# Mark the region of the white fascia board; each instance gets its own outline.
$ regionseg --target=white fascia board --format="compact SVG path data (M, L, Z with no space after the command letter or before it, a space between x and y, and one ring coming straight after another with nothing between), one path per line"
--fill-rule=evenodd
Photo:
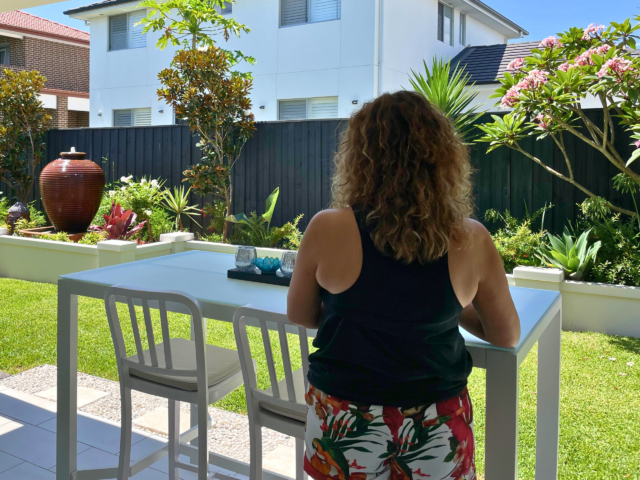
M142 10L138 1L133 1L129 3L116 5L109 7L109 6L102 8L86 11L75 14L67 15L71 18L87 21L90 21L95 18L103 16L110 16Z
M442 2L451 6L474 18L507 37L508 38L520 38L524 36L526 32L511 25L492 13L492 12L483 8L470 0L442 0Z
M7 30L0 28L0 36L19 39L23 40L25 36L26 35L21 33L9 30Z
M46 94L39 94L38 96L43 105L43 108L48 109L57 109L57 97L56 95Z
M68 97L68 111L73 111L90 112L90 99L88 98Z

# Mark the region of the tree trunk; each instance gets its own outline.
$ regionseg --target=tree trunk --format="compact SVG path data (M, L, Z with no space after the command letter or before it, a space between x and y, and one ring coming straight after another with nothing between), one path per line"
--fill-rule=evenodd
M231 215L232 200L232 184L228 188L225 193L226 207L226 213L225 217ZM228 231L229 223L225 219L223 229L223 236L222 243L226 243L228 235Z
M178 216L179 228L181 232L184 232L183 224L181 218L179 214Z

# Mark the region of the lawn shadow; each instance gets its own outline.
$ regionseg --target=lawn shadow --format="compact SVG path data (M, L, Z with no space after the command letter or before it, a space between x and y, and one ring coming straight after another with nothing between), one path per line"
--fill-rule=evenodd
M640 338L629 337L609 336L607 339L608 343L614 346L620 347L626 350L631 351L636 353L640 353Z

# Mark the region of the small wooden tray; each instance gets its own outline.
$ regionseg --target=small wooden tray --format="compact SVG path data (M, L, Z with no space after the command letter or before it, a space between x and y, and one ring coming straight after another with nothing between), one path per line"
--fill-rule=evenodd
M238 269L231 269L227 271L227 278L260 283L282 286L290 286L291 277L284 277L279 269L275 274L262 274L257 268L253 271L241 271Z

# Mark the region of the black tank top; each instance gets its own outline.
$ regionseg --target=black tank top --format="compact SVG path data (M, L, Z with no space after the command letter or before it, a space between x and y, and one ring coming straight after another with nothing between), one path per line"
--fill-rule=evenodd
M313 344L318 350L310 355L309 382L327 394L343 399L367 404L403 407L409 407L446 400L460 393L465 387L472 368L472 361L458 328L458 318L462 309L451 284L447 254L430 264L402 263L377 250L368 232L359 220L363 255L362 269L357 281L348 290L334 295L322 288L321 297L325 306L325 314Z

